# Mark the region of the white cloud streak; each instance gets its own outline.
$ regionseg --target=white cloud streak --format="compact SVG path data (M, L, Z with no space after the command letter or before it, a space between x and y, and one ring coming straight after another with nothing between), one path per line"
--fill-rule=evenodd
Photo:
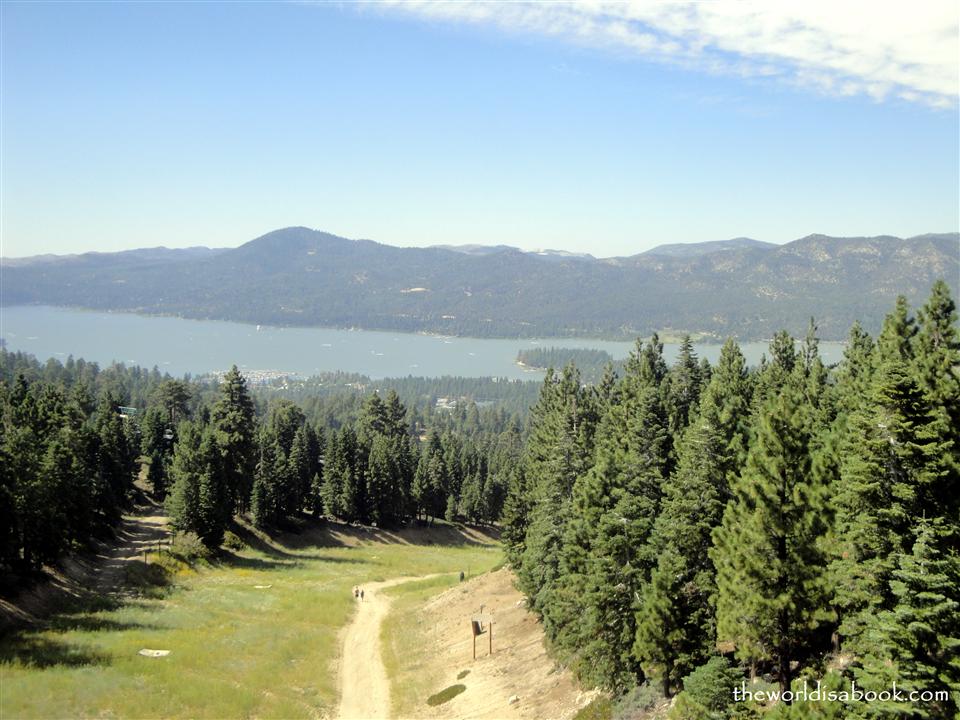
M661 2L589 0L577 2L530 2L385 0L374 7L435 21L493 26L505 31L545 35L586 46L625 52L646 59L718 74L754 77L773 77L833 95L866 95L879 102L895 97L936 107L955 108L960 94L960 8L954 0L922 0L910 3L900 0L702 0L696 3L665 0Z

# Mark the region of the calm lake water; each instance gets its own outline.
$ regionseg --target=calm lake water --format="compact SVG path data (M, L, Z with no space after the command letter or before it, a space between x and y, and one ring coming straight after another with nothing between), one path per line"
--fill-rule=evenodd
M107 365L114 361L153 367L176 376L186 373L199 374L228 369L233 363L246 370L272 370L304 375L333 370L356 372L375 378L407 376L497 376L518 379L538 379L542 373L525 370L514 364L518 351L536 346L603 349L618 359L626 357L634 343L562 338L508 340L447 337L402 333L314 328L281 328L224 322L97 312L38 306L0 308L0 336L6 340L8 349L29 352L42 361L52 357L64 361L68 355ZM842 355L843 343L821 343L821 353L826 363L838 362ZM767 348L765 343L745 343L741 347L750 364L757 363ZM720 345L697 345L697 353L715 363L719 355ZM665 357L671 363L677 354L677 345L665 345Z

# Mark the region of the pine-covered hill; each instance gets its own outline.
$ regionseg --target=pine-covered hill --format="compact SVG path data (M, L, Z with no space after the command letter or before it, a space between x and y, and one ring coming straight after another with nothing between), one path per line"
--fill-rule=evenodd
M699 363L686 342L675 365L666 367L658 338L637 346L620 376L586 387L573 365L548 375L533 410L524 458L514 472L504 505L503 537L521 589L542 621L554 655L588 684L607 687L617 699L615 717L636 717L637 708L680 693L667 717L672 718L956 718L960 702L960 342L955 299L940 280L914 317L905 298L898 298L875 339L854 323L843 362L830 370L820 361L814 324L799 345L784 331L774 337L767 362L749 371L736 343L728 340L715 367ZM852 701L776 705L734 702L733 687L761 675L787 693L806 682L836 690L855 682L862 691L927 691L946 694L876 705Z
M811 315L818 318L822 339L840 339L856 319L870 332L878 332L885 310L900 293L916 304L936 277L954 278L960 276L960 236L954 233L913 237L836 238L814 235L780 246L747 242L705 243L681 253L655 250L631 257L609 259L524 252L505 246L469 253L447 248L397 248L365 240L350 240L305 228L288 228L266 234L235 249L212 251L140 251L3 262L3 305L48 304L282 325L350 327L406 331L424 331L484 337L580 336L630 338L658 331L747 340L770 338L781 327L800 335Z

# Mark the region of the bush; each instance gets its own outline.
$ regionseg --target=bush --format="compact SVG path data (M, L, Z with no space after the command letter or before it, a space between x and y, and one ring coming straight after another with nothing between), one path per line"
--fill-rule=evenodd
M610 699L600 695L578 711L572 720L611 720L613 717L613 705Z
M695 670L683 679L684 693L690 701L708 711L716 713L726 710L733 702L733 690L744 681L744 674L738 666L733 666L725 657L715 656L706 663Z
M724 717L723 712L711 712L702 705L691 699L687 692L682 692L676 696L674 703L667 716L667 720L713 720Z
M241 551L247 547L246 543L237 535L230 531L226 531L223 538L222 546L230 550L237 551Z
M664 701L664 697L658 684L645 683L635 686L617 701L613 711L613 717L626 719L636 717L653 709Z
M171 554L188 564L192 564L199 560L207 559L210 555L210 551L204 544L197 534L191 532L175 533L170 550Z

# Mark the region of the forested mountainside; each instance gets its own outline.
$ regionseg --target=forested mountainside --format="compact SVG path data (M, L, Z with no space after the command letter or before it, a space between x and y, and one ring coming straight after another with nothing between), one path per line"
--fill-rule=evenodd
M782 328L799 335L812 315L817 317L822 339L840 339L856 319L870 332L878 331L884 314L899 293L917 303L936 278L955 279L960 273L960 235L953 233L913 237L832 238L815 234L778 247L745 239L688 246L682 252L672 245L630 257L601 259L552 253L529 253L503 246L486 252L441 248L397 248L365 240L350 240L305 228L288 228L266 234L235 249L212 251L139 251L3 262L2 304L47 304L281 325L352 327L405 331L423 331L484 337L579 336L635 337L656 331L710 338L766 339Z
M609 373L599 385L583 385L575 365L549 375L534 409L523 462L512 477L502 519L508 555L534 611L540 614L554 653L587 683L608 687L620 700L616 717L649 717L640 712L681 691L667 716L671 720L702 718L956 718L960 701L960 445L960 347L955 300L940 281L915 317L901 296L875 338L854 324L842 363L830 370L820 361L813 325L799 348L785 331L773 338L769 361L750 371L735 341L727 341L715 366L701 367L688 342L673 367L666 367L658 338L636 347L619 378ZM784 693L822 682L834 701L789 703ZM782 698L776 707L732 694L742 681ZM888 701L871 703L850 696L851 681L863 692ZM899 701L889 701L894 685L904 694ZM764 677L766 684L753 685L747 677Z
M955 718L960 696L960 494L960 347L955 300L941 280L914 317L905 297L898 298L876 338L853 324L844 358L835 369L823 366L812 322L800 345L784 330L771 341L770 360L751 370L734 340L727 340L716 366L699 361L688 338L673 366L666 365L658 337L638 344L618 375L608 363L598 383L584 383L574 363L547 375L528 417L496 405L410 408L393 389L330 390L357 376L329 376L293 387L269 386L253 392L235 367L217 383L172 378L138 368L100 368L81 361L39 363L29 356L0 350L0 573L28 574L110 531L132 496L134 478L143 466L155 497L165 498L174 528L216 550L237 514L268 530L333 518L390 528L441 516L450 521L499 522L508 558L558 661L636 710L677 694L669 718ZM907 699L878 715L875 705L840 698L810 716L811 704L764 703L732 695L749 672L768 678L759 688L782 693L807 681L838 693L854 681L863 692L880 693L899 686ZM500 389L446 379L444 387L495 395ZM421 398L427 382L408 378L405 393Z
M193 533L211 547L218 547L234 513L247 513L261 527L277 528L306 512L393 527L416 515L489 523L499 517L509 477L521 454L529 403L535 401L539 384L464 378L371 380L360 375L333 373L303 380L251 386L235 368L220 379L178 379L154 370L114 365L103 369L82 359L39 363L33 356L0 350L0 573L28 575L97 537L108 537L133 496L133 481L143 467L155 499L165 499L178 531ZM434 403L440 392L447 403Z

